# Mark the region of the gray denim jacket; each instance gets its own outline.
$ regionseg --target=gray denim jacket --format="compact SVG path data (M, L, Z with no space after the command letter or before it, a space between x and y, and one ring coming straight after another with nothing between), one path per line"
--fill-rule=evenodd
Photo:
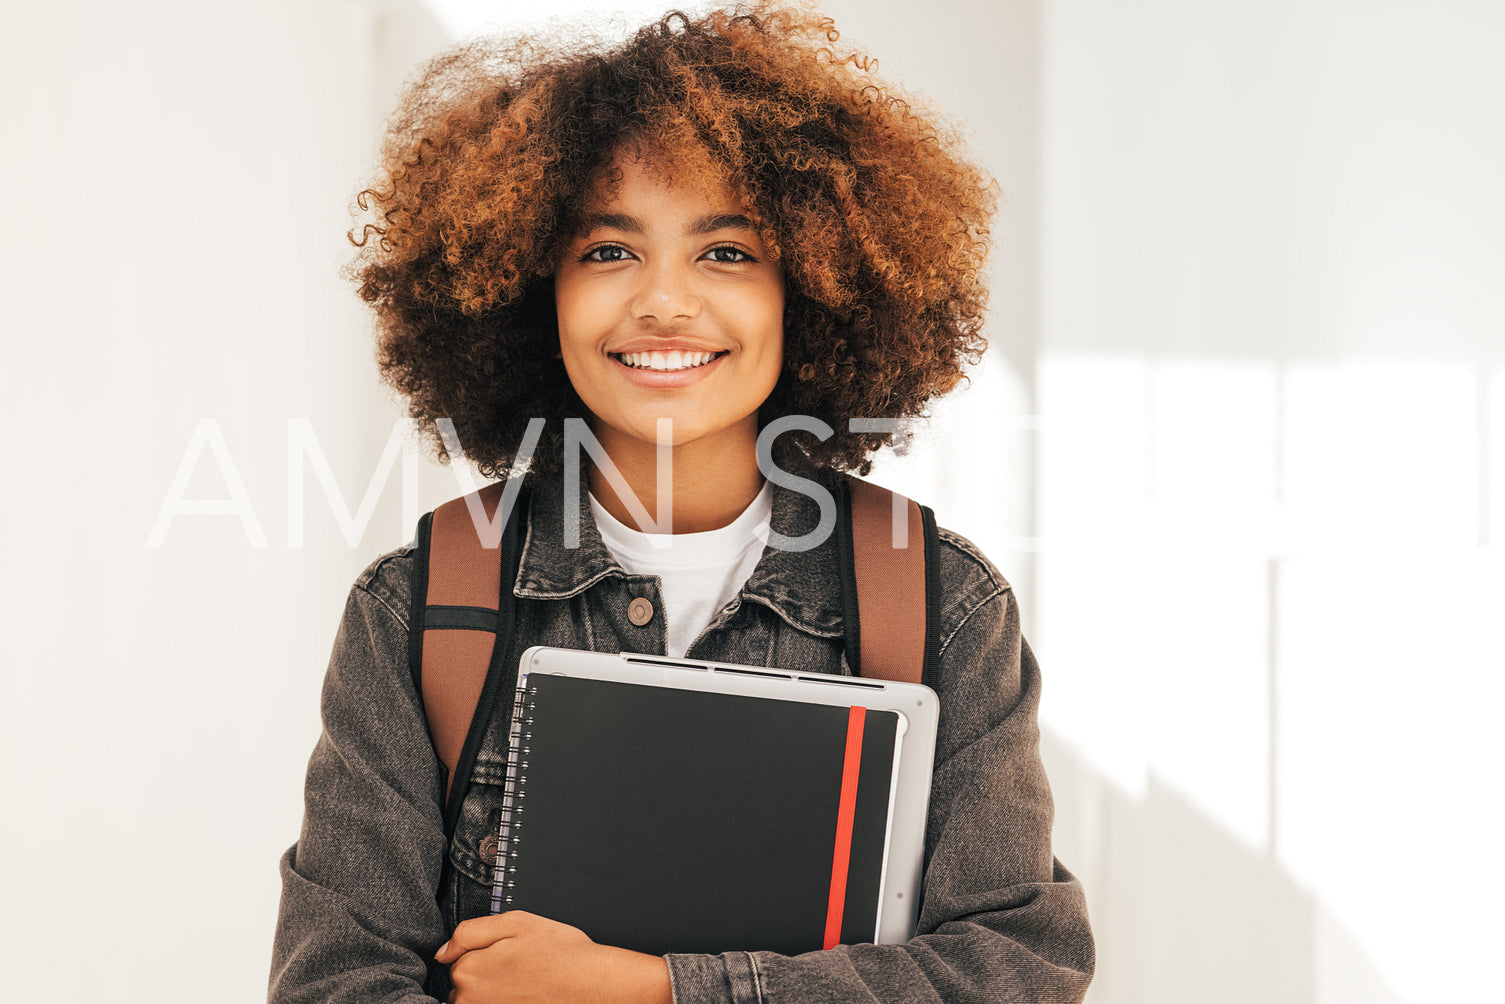
M941 530L940 725L926 835L924 883L916 937L904 945L853 945L792 957L762 951L667 956L676 1002L1080 1002L1092 974L1094 953L1081 887L1050 853L1052 799L1038 753L1039 669L1020 632L1017 604L1008 584L968 540ZM308 766L302 833L281 860L283 890L273 952L270 1002L431 1002L423 990L428 961L459 920L487 913L491 868L486 856L506 760L505 725L497 715L477 759L454 842L446 848L441 817L441 773L406 663L413 551L400 548L363 571L351 590L322 690L322 732ZM636 627L627 617L628 604L641 596L661 610L658 578L626 574L610 557L583 506L579 549L565 548L562 497L557 486L541 481L530 496L527 531L514 592L519 599L512 660L533 644L663 654L666 640L662 615ZM847 674L834 539L806 552L767 550L742 590L691 645L687 658ZM819 513L813 498L775 487L772 528L793 538L814 529ZM440 1000L448 989L445 974L438 974Z

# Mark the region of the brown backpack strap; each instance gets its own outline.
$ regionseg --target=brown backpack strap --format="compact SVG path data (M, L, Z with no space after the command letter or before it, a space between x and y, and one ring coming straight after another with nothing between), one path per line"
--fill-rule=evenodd
M935 590L930 588L934 562L926 557L935 553L935 524L929 511L901 495L854 477L847 478L850 513L850 545L840 548L844 562L850 555L850 574L843 570L848 624L848 661L862 677L906 682L930 682L932 673Z
M503 589L503 569L514 575L518 558L520 513L511 512L499 540L487 547L465 496L443 504L420 524L418 544L421 581L415 582L413 669L436 753L446 769L446 830L450 829L479 744L498 700L509 698L508 667L502 664L511 645L514 602L510 587ZM503 497L504 482L486 486L476 494L487 520L493 520Z
M521 495L502 532L499 546L485 547L464 496L444 504L420 521L418 575L415 581L410 659L415 685L420 692L435 749L446 770L446 833L452 832L475 753L498 701L510 701L517 667L502 665L512 639L514 603L510 589L502 590L503 570L515 578L520 549ZM936 577L937 534L932 511L896 493L856 478L848 478L842 497L848 517L837 522L849 665L863 677L934 685L938 588ZM495 483L477 493L488 520L502 501L503 483ZM902 515L896 532L895 509Z

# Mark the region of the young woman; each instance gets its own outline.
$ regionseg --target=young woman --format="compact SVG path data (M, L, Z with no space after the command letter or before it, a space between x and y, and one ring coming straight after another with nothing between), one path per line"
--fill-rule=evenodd
M506 476L534 417L548 419L529 466L512 660L531 644L678 655L830 673L846 672L835 540L802 550L763 546L769 532L801 538L819 523L817 500L766 481L756 456L759 432L781 416L813 416L834 433L780 435L773 449L779 466L819 481L865 469L885 435L850 431L849 418L910 418L955 384L982 347L983 268L994 188L935 123L874 83L863 57L839 55L831 22L796 10L759 8L692 19L673 14L617 46L482 42L440 57L410 94L388 140L384 179L360 197L375 214L359 238L361 294L378 310L382 371L448 454L438 422L448 418L466 455L490 475ZM451 843L441 827L443 778L406 665L413 556L408 548L381 557L354 583L325 682L322 734L310 763L301 838L285 856L271 1001L602 1001L856 1001L1081 1000L1094 956L1080 887L1050 854L1051 798L1038 755L1038 677L1007 582L966 539L941 530L940 717L917 936L904 945L845 945L792 958L762 951L654 957L592 942L580 929L518 911L488 917L490 869L485 848L506 756L505 729L492 722ZM584 418L621 480L592 465L578 547L566 536L563 419ZM665 417L672 451L672 492L660 510L656 467Z

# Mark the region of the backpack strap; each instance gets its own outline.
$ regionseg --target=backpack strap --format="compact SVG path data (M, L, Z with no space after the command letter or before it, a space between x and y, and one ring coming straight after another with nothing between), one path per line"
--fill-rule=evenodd
M838 552L840 557L847 660L856 676L905 682L922 682L934 688L938 670L939 540L933 512L901 495L855 477L847 477L840 499L843 518L838 520Z
M414 685L421 697L435 751L446 768L445 833L452 838L476 756L500 696L510 707L518 667L508 664L515 623L515 599L510 588L520 562L523 495L519 492L496 547L485 547L471 514L469 496L451 500L420 519L408 655ZM933 511L877 485L850 476L840 485L837 536L848 662L855 675L936 686L939 623L938 538ZM504 483L498 482L475 493L490 520L503 499Z
M475 499L489 521L504 500L505 482L499 482L444 504L420 519L408 657L414 685L421 698L434 748L445 769L445 833L452 837L477 753L499 699L511 702L517 668L509 659L515 622L515 600L511 588L520 558L520 525L524 499L519 489L498 540L488 547L471 511Z

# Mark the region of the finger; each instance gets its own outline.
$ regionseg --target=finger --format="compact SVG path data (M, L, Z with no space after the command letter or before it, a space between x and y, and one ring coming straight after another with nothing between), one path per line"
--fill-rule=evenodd
M435 954L435 961L447 964L452 962L466 952L486 948L500 940L517 934L519 922L532 916L516 911L466 920L456 927L450 938Z

